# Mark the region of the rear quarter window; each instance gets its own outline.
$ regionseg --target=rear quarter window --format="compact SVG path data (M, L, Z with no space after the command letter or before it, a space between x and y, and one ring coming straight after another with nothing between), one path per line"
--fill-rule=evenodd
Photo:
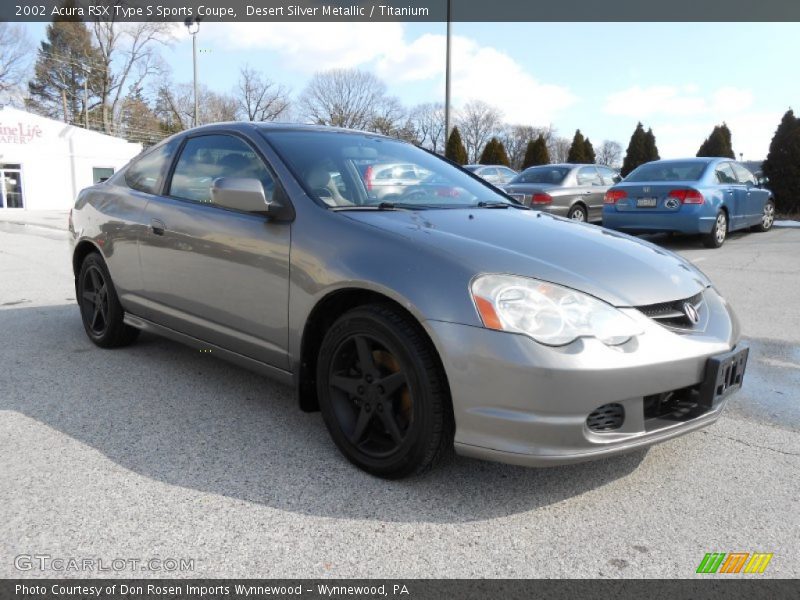
M159 186L179 142L177 139L171 141L148 152L133 160L124 172L124 179L127 186L135 190L156 195L159 191Z

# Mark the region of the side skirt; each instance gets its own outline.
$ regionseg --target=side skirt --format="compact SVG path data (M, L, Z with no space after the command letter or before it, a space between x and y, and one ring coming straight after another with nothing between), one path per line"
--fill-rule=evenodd
M124 323L129 326L167 338L197 349L212 349L214 354L222 359L263 375L287 385L294 385L294 379L292 373L267 364L188 335L152 322L146 319L126 313L124 317Z

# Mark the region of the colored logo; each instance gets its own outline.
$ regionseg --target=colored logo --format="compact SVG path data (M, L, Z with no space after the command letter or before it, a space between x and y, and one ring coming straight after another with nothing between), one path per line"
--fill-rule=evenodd
M706 574L736 574L740 573L757 574L763 573L766 569L773 556L773 553L707 553L697 568L696 572Z

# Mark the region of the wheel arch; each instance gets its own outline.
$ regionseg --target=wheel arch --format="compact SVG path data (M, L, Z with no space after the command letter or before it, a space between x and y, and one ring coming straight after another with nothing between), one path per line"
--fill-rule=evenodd
M72 260L73 273L76 279L84 260L91 252L97 252L102 257L105 263L105 258L99 246L93 242L87 239L83 239L77 243L73 251Z
M301 411L314 412L319 410L316 386L316 376L317 358L324 335L339 317L354 308L370 304L379 304L388 305L407 316L419 329L431 345L440 364L445 383L449 389L449 384L437 345L421 321L413 312L396 300L381 292L365 288L347 287L330 291L315 304L306 320L300 343L300 355L296 372L296 393Z

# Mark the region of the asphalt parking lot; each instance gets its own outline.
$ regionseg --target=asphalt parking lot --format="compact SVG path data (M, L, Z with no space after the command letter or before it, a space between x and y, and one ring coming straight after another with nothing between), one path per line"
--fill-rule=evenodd
M377 480L351 467L337 452L318 415L299 412L288 388L175 343L145 335L131 348L105 352L93 346L84 334L76 306L63 215L31 225L0 221L0 577L82 575L92 574L16 570L14 563L18 555L111 559L194 558L192 573L138 572L132 576L263 577L691 577L706 552L774 552L765 577L800 577L800 262L800 228L782 226L766 234L733 234L721 250L708 250L692 239L657 237L653 240L686 256L706 272L736 309L752 351L745 386L715 426L643 451L600 462L539 470L454 458L426 477L395 482Z

